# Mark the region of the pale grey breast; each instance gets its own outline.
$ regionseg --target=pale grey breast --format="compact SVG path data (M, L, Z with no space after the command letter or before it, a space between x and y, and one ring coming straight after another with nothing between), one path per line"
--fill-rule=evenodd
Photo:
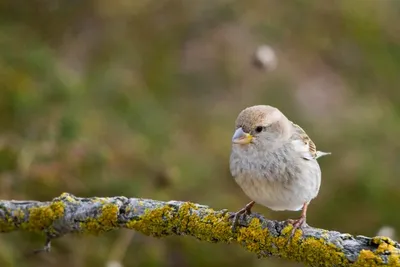
M261 151L251 144L245 147L241 146L233 146L230 161L230 166L231 172L236 181L250 198L261 204L276 210L299 210L304 202L308 202L315 197L318 193L320 185L321 173L319 166L315 159L309 160L303 159L290 143L271 151L265 150Z

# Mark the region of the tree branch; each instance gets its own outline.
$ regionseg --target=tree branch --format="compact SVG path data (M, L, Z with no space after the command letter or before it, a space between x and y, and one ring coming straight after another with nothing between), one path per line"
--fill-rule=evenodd
M47 245L43 250L49 251L50 247L50 240L71 233L88 233L97 234L121 228L133 229L147 235L155 237L162 237L172 235L189 235L201 240L211 242L238 243L246 249L262 257L275 256L303 263L312 266L400 266L400 244L385 237L376 237L372 238L347 234L309 227L297 231L292 240L288 242L292 226L283 222L268 220L257 214L253 214L239 221L240 227L233 233L231 229L232 222L228 218L230 213L225 210L216 211L206 206L186 202L174 201L165 202L147 199L119 197L103 198L81 198L65 193L49 202L29 201L12 201L0 200L0 232L9 232L19 230L44 232L47 237Z

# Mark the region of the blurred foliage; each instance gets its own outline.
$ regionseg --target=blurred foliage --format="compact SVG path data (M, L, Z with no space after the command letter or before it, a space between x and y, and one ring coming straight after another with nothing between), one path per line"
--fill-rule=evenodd
M400 134L400 2L392 0L383 1L365 0L324 2L315 0L185 1L176 0L104 1L33 0L29 1L2 1L0 8L0 198L49 200L65 191L80 196L107 196L120 195L168 200L173 199L194 201L220 209L237 210L249 201L230 176L228 164L233 123L239 111L249 105L268 104L278 107L291 119L305 128L321 150L333 152L332 156L320 160L323 172L323 181L320 193L310 206L308 222L313 226L356 234L373 235L385 224L399 230L400 220L397 209L400 198L399 186ZM121 231L97 237L68 236L54 242L54 251L50 255L27 256L28 251L43 245L44 237L25 233L14 233L0 236L0 266L107 266L107 262L115 260L127 266L299 266L276 259L262 260L234 245L201 243L191 238L179 237L160 240ZM250 63L251 55L259 44L268 44L275 49L279 60L278 69L269 72L256 69ZM274 219L294 218L299 214L292 212L274 212L258 205L254 210Z

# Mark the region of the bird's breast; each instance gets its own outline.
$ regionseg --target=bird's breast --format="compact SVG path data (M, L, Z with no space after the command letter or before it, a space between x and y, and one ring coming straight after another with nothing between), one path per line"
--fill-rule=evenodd
M293 160L288 151L274 151L266 152L262 155L255 152L245 154L241 151L233 150L231 155L230 164L231 172L236 181L248 197L257 202L274 210L296 210L301 209L302 205L315 197L318 193L320 181L320 172L318 163L304 160Z

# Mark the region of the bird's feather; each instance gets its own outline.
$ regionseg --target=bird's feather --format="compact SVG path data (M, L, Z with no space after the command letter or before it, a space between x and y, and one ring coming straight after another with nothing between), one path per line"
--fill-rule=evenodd
M332 153L317 151L316 146L315 144L302 128L298 125L292 122L290 123L292 124L294 131L294 136L295 142L300 140L305 147L304 151L302 151L302 157L307 160L316 159L323 156L331 154Z

